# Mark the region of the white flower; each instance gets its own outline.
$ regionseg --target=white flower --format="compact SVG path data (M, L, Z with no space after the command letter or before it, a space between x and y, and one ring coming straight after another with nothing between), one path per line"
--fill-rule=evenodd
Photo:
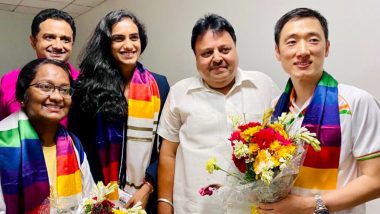
M116 190L117 192L117 184L114 183L114 184L109 183L106 187L103 183L104 182L99 181L94 189L93 188L92 194L95 198L96 196L96 202L101 202L105 200L106 200L106 196Z
M237 130L238 128L238 126L240 126L242 119L240 115L229 115L229 117L231 121L233 129L233 130Z
M282 156L279 160L280 164L281 163L287 162L286 161Z
M292 113L287 113L283 112L279 118L278 116L278 122L285 125L285 126L289 126L293 121L295 117L296 116Z
M243 157L247 157L249 153L249 149L248 146L241 141L236 140L234 141L233 142L235 146L234 147L234 151L233 151L235 156L237 159L241 159Z
M273 179L274 172L271 170L266 170L262 172L261 176L261 180L265 182L265 183L269 185Z
M272 162L270 157L271 157L270 153L266 150L265 149L266 160L268 161L261 161L258 166L258 171L254 173L259 174L264 173L266 171L271 170L274 166L275 165L273 161Z
M298 143L296 144L301 144L302 141L307 143L311 145L315 151L319 152L321 150L319 141L316 137L316 134L314 133L309 132L307 128L303 127L302 128L297 130L297 131L289 137L292 138L294 142Z

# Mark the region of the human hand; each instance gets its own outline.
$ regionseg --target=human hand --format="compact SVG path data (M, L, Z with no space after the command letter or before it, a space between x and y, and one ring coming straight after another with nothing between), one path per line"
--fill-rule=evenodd
M152 191L152 187L150 185L146 184L144 184L128 201L125 205L126 208L130 208L137 204L137 203L141 202L141 205L143 209L145 209L148 202L149 197Z
M292 195L288 195L287 197L277 202L271 203L259 203L258 207L257 207L260 214L309 214L314 212L316 206L315 201L313 197L307 197Z

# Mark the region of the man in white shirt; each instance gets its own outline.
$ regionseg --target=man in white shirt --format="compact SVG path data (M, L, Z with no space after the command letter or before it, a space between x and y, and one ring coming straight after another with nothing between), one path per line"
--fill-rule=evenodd
M158 213L222 213L226 212L219 207L218 200L215 196L201 197L198 192L200 188L211 183L225 184L227 176L222 172L209 175L205 169L206 160L215 155L219 165L227 169L234 167L231 159L232 151L228 138L233 129L230 118L238 116L245 121L261 121L263 112L271 105L271 99L278 95L278 89L275 83L265 74L255 71L244 71L238 68L238 57L236 49L236 38L234 30L230 23L222 17L215 14L209 14L197 21L193 29L191 43L196 59L196 64L199 75L178 82L171 89L164 107L158 129L158 134L164 138L160 152L158 176Z
M292 194L276 203L258 205L260 213L314 213L318 214L329 213L359 214L365 212L365 202L380 197L380 106L373 96L367 92L352 86L339 83L323 69L324 59L328 56L330 44L328 37L327 21L319 12L306 8L297 8L283 15L278 21L275 28L276 55L283 68L289 74L290 79L284 93L280 96L275 109L274 116L289 111L298 114L292 128L297 129L303 126L316 134L321 143L321 152L314 152L309 149L299 175L292 190Z

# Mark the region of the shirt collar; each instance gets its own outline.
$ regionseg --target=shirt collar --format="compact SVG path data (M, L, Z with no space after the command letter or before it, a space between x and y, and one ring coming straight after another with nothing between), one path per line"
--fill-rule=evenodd
M255 83L253 82L255 82L254 78L246 74L245 73L242 69L238 68L237 69L237 70L235 78L235 83L232 88L233 89L242 85L246 82L247 82L253 85L254 87ZM203 80L201 76L198 74L196 77L195 82L194 80L190 86L189 86L187 90L188 92L202 90L209 91L213 91Z
M292 90L290 94L290 103L289 110L293 113L297 115L301 113L303 116L305 113L307 108L311 101L311 97L304 103L302 107L297 106L296 102L295 101L295 96L296 96L294 88L292 88Z

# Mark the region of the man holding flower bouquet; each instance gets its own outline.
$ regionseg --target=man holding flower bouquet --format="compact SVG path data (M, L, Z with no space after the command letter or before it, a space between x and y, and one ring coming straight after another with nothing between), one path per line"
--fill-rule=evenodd
M197 21L192 32L191 45L195 55L199 76L186 79L175 84L170 91L161 116L160 125L157 133L164 138L160 152L158 175L158 213L211 213L216 214L225 212L219 205L217 198L213 196L205 198L198 193L198 189L210 183L225 184L226 176L222 173L211 178L204 169L206 161L211 156L215 156L218 160L219 165L225 168L232 166L231 154L232 148L228 140L229 134L233 131L231 117L240 117L242 121L260 121L264 110L270 106L272 99L278 95L278 89L274 82L266 75L260 72L250 71L244 71L238 68L238 58L236 48L236 38L234 30L230 23L224 18L215 14L208 14Z
M297 8L283 15L278 21L275 28L276 56L290 77L284 92L277 101L273 118L278 117L283 112L292 112L297 116L292 125L292 129L299 129L301 126L316 134L321 144L321 152L315 152L309 148L304 162L290 195L278 202L265 204L261 203L258 208L260 213L339 213L365 213L365 202L380 197L380 106L373 96L358 88L339 83L328 73L323 68L324 58L328 56L330 44L328 37L327 21L319 12L306 8Z

